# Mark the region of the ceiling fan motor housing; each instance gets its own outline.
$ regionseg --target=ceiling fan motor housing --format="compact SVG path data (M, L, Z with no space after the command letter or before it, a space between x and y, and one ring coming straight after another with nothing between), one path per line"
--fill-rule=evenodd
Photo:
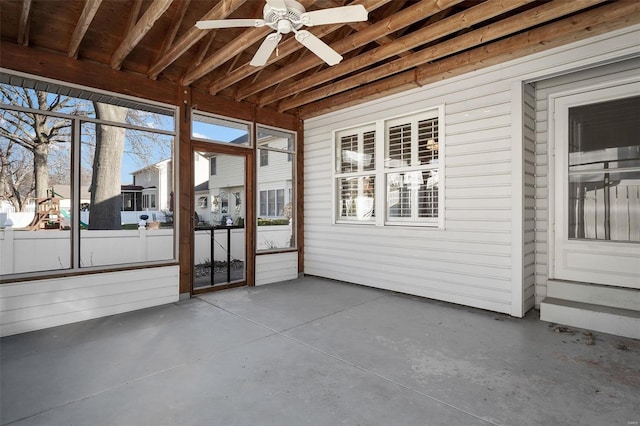
M263 10L264 21L266 22L268 26L278 31L279 33L284 34L291 32L292 28L296 30L303 26L300 16L305 13L305 9L301 4L294 0L284 0L287 7L286 12L280 10L274 9L267 3Z

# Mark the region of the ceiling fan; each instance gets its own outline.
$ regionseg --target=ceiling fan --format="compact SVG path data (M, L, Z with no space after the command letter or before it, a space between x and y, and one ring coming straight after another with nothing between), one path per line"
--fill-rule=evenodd
M268 26L276 31L268 35L255 54L250 64L254 66L264 66L282 38L282 34L295 33L295 39L331 66L338 64L343 58L342 56L321 40L310 32L299 28L305 26L309 27L319 25L366 21L368 17L368 11L361 5L351 5L307 12L301 4L294 0L266 0L263 12L263 19L243 19L207 20L195 22L199 29L232 28L237 27L259 27Z

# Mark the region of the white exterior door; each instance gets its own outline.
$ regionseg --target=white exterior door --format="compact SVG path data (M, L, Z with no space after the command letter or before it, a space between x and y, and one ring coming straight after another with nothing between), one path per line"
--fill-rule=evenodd
M640 288L640 80L621 82L614 86L600 87L551 97L549 102L552 121L550 166L554 173L551 190L551 230L550 278L635 288Z

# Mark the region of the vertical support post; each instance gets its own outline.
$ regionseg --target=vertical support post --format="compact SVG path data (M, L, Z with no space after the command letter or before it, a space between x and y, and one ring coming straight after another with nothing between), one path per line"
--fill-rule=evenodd
M216 227L212 225L211 230L211 279L210 284L211 282L211 287L213 287L214 281L215 268L216 258L214 254L214 251L216 243Z
M227 230L226 228L227 234L227 283L230 283L231 279L231 231L231 227L227 226Z
M191 88L184 86L179 86L177 99L179 104L179 110L176 118L179 130L178 137L174 147L174 152L177 159L177 168L175 174L177 178L174 184L174 192L178 201L179 208L174 210L174 232L178 232L176 237L178 256L180 267L179 294L190 294L192 290L194 247L194 222L192 193L193 189L193 164L191 142L191 117L192 95Z

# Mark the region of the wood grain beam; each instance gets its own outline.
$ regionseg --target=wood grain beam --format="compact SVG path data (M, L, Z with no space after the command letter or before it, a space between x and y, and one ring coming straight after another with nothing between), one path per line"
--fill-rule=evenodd
M195 67L201 63L209 50L212 43L215 38L216 32L218 30L212 30L207 37L204 43L202 43L197 52L196 57L192 64L190 68Z
M368 22L356 22L358 23L353 23L347 24L352 28L357 31L362 31L373 25ZM376 43L381 46L389 44L395 41L396 39L386 35L375 40L375 44ZM404 57L411 53L407 51L403 51L396 55Z
M283 85L278 93L261 96L259 106L267 105L284 98L294 93L296 94L337 78L370 66L374 64L418 46L426 44L452 34L463 28L467 28L524 5L534 0L514 0L502 1L490 0L439 21L398 39L393 42L376 48L326 69L319 73L309 77ZM295 100L284 101L282 107L288 109L304 104L300 103L292 106L300 97ZM412 61L408 57L407 62Z
M148 73L149 78L154 79L167 67L172 64L175 60L181 56L196 43L206 35L208 34L208 31L199 29L194 25L171 46L162 58L152 65ZM199 20L212 20L223 19L232 13L247 0L221 0Z
M24 0L22 6L21 14L19 24L17 42L19 45L26 46L28 45L29 37L29 17L31 8L32 0Z
M113 54L110 64L112 68L118 70L126 57L137 45L154 25L155 23L169 7L173 0L154 0L134 27L124 38L120 45Z
M429 64L425 64L416 69L406 71L353 90L312 103L298 109L299 114L303 120L415 88L508 61L622 28L640 23L640 2L632 1L616 1L587 11L580 14L565 18L535 29L524 32Z
M177 85L167 81L153 81L141 75L114 70L106 65L93 62L76 60L63 55L53 53L49 51L19 46L15 44L2 41L0 45L0 67L70 83L84 86L175 105L175 98Z
M235 69L233 74L228 75L214 82L209 88L210 94L215 94L237 82L261 71L264 67L254 67L248 62ZM265 67L276 62L298 51L304 47L292 37L280 43L278 47L279 53L277 57L272 55L267 62ZM316 37L321 38L343 27L343 23L334 25L326 25L318 27L314 27L313 33ZM374 10L390 1L391 0L358 0L350 4L361 4L369 11Z
M444 0L437 2L430 0L423 0L390 17L383 19L366 29L335 43L331 47L339 53L344 54L357 48L423 19L433 14L463 1L464 0ZM282 69L274 73L267 78L249 86L239 89L236 100L240 100L259 92L324 62L312 54L304 59Z
M126 30L123 36L131 32L133 29L138 19L142 6L143 0L134 0L129 14L127 23Z
M102 2L102 0L85 0L85 4L83 10L70 40L68 49L67 56L71 58L77 58L79 48L80 44L86 33L96 13Z
M177 0L179 3L178 9L175 14L161 46L157 60L163 57L166 52L173 42L182 23L187 10L192 0Z
M419 51L406 58L393 61L351 77L342 80L332 85L317 89L286 100L281 103L279 110L286 110L336 94L411 68L448 56L527 29L533 26L547 22L602 2L605 0L582 0L578 2L567 2L563 0L555 0L498 22L470 32Z

